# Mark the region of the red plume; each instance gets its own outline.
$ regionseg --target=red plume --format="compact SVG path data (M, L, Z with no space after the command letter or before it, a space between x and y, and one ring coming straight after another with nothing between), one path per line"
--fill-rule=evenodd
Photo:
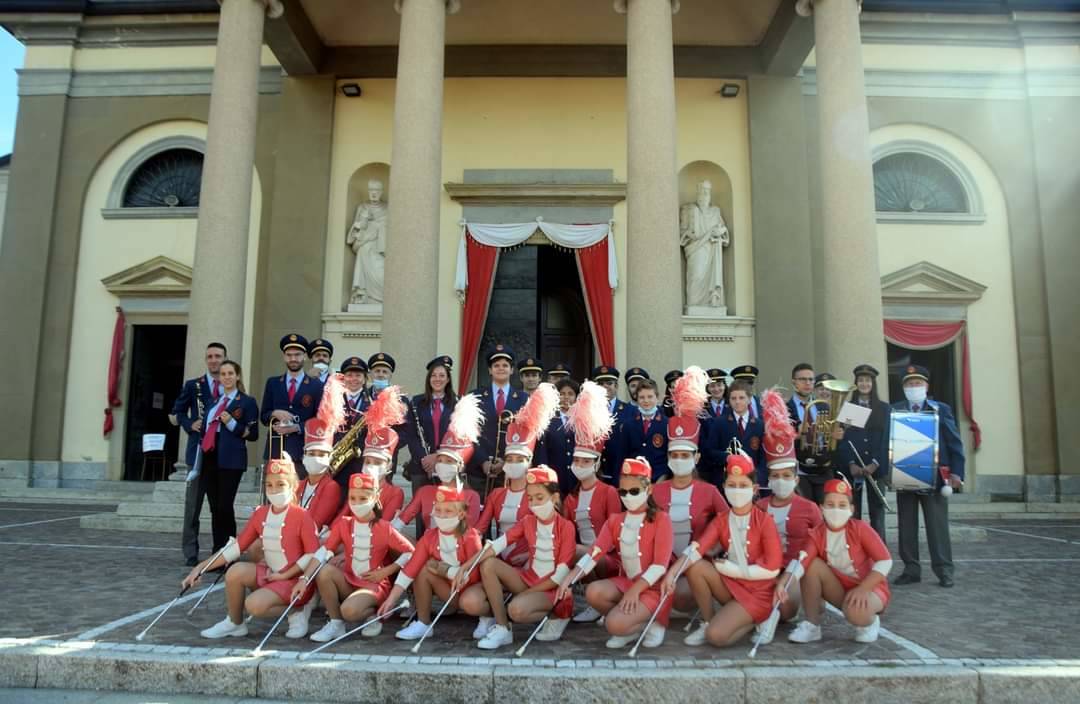
M345 421L345 390L342 374L329 374L324 384L322 398L317 413L317 417L324 422L331 432L335 432Z
M522 444L531 445L547 428L558 409L559 395L554 386L549 383L542 383L530 395L524 406L514 416L513 422L519 431L524 431L524 438Z
M672 396L676 416L691 417L696 417L702 412L707 396L707 390L708 376L699 366L693 365L686 369L684 374L675 381Z
M797 436L796 428L792 425L788 411L782 396L774 387L764 392L762 396L762 413L765 424L765 431L768 444L772 445L778 442L790 447L794 442Z
M455 405L448 428L447 436L466 442L475 444L480 436L480 431L484 418L478 397L471 393L460 398Z
M587 379L582 385L580 393L575 402L567 412L567 427L573 431L577 443L587 447L594 447L603 444L612 431L614 420L609 409L606 391L601 386Z
M406 407L401 397L399 386L390 386L379 393L364 415L366 427L371 431L377 432L389 427L401 424L405 421Z

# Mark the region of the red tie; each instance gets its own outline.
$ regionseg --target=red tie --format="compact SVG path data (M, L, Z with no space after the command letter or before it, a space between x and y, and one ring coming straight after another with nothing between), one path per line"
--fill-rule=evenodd
M649 425L652 420L648 417L642 416L643 427L643 431L646 435L648 432Z
M220 396L220 390L219 381L215 379L212 385L212 398L215 400Z
M497 414L501 415L505 408L505 395L503 389L500 388L498 391L496 401L496 410Z
M216 435L220 422L219 418L227 401L227 397L222 397L210 413L210 421L201 442L201 446L204 452L214 451L216 444Z
M442 412L442 403L441 399L433 399L432 411L431 412L434 435L434 447L439 447L440 443L440 428Z
M290 378L289 383L288 394L288 398L290 405L293 401L296 393L296 378Z
M738 419L738 423L739 433L742 437L745 433L745 426L743 417L739 416Z

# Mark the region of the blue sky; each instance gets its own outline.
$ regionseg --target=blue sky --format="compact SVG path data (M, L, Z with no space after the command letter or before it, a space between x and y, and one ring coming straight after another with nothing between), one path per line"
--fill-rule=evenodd
M24 50L23 46L9 34L5 31L0 30L0 155L10 153L13 145L17 107L17 77L14 69L21 67L23 62Z

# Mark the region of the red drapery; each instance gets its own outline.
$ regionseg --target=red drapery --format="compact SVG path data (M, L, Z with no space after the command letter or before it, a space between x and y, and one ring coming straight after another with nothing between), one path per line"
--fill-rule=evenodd
M963 409L970 422L976 451L981 444L981 431L973 415L973 405L968 340L964 321L935 323L894 320L884 320L885 339L891 343L911 349L922 350L938 349L947 345L960 338L962 362L961 376L962 380L962 399Z
M595 245L575 250L576 257L592 335L598 350L601 364L615 366L615 348L613 324L613 297L608 275L608 239L604 238Z
M111 352L107 372L107 406L104 410L105 417L103 428L103 434L106 438L112 431L114 426L113 413L112 409L123 405L119 396L119 386L123 360L125 332L125 317L121 308L116 307L117 317L114 327Z
M462 394L466 390L474 367L489 307L499 248L480 244L466 233L466 248L469 286L465 294L464 312L462 319L461 349L458 388Z

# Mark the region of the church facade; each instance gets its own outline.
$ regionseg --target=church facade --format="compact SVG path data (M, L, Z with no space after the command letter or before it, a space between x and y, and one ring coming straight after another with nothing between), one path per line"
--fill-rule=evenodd
M1 481L14 486L98 486L102 481L147 478L140 437L167 431L172 459L178 439L164 420L184 378L198 374L206 341L224 341L252 390L281 368L278 339L291 331L333 341L336 360L384 351L398 359L395 381L413 394L422 390L424 362L440 353L456 358L455 385L484 381L483 349L497 340L546 363L569 362L579 380L595 364L645 367L656 378L683 366L759 366L758 388L790 384L790 367L805 360L846 380L861 361L888 372L894 397L904 367L929 366L932 393L955 408L968 452L968 490L1001 498L1054 501L1080 498L1080 411L1067 401L1080 392L1070 361L1080 357L1080 238L1080 16L1073 2L784 0L747 2L411 0L257 0L126 2L75 0L56 3L6 2L0 23L27 46L0 254L5 366L13 376L0 392L12 418L0 448ZM118 315L122 315L119 374L109 376ZM114 429L101 432L106 406Z

